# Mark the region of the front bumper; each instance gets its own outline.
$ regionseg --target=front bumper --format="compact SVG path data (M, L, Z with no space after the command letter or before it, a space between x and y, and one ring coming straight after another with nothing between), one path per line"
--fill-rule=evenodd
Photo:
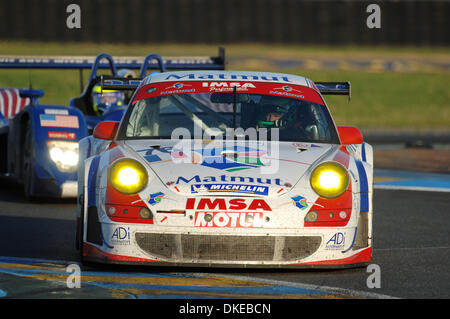
M102 244L84 243L84 260L104 263L133 264L143 264L163 266L211 267L242 268L328 268L351 267L367 265L371 259L371 248L370 244L363 247L357 243L358 232L356 227L318 229L273 231L263 230L240 231L230 230L220 232L205 230L167 228L159 232L150 232L148 226L133 226L129 224L113 224L103 223L101 227Z

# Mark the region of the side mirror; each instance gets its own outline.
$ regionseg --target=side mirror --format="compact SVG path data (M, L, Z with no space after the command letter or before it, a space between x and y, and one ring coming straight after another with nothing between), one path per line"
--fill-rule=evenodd
M362 144L363 142L363 137L361 132L358 128L349 126L338 126L337 128L340 139L342 144L346 145L351 144Z
M115 138L119 124L119 122L111 121L105 121L103 122L99 122L94 129L93 136L96 138L106 140L112 140Z

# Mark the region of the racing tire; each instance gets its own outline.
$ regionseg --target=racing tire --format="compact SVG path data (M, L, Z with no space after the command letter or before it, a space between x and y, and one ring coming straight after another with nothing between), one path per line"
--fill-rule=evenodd
M33 164L34 154L34 147L33 142L32 131L30 121L27 121L25 128L25 134L23 150L22 166L23 178L24 194L27 201L33 201L37 198L33 194L33 184L35 176L34 168Z
M84 237L84 209L82 208L81 214L80 214L78 227L76 235L76 248L78 251L81 264L85 264L84 255L83 239ZM82 202L78 204L84 207L84 193L79 201L81 201Z
M77 228L76 238L76 242L75 244L78 251L79 259L81 265L89 267L94 267L97 265L95 262L87 261L85 257L84 256L84 244L83 246L84 232L85 215L84 208L80 215L79 226L78 230ZM83 192L82 199L80 205L84 207L84 203L85 197ZM88 225L85 226L88 227Z

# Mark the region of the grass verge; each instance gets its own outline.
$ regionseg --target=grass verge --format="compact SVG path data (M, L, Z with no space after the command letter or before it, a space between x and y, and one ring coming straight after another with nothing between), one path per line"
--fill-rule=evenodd
M431 129L450 130L450 79L448 71L389 72L364 70L318 70L293 67L278 67L272 63L263 63L275 59L289 61L313 57L339 60L344 58L365 59L397 59L411 61L438 61L449 64L450 48L411 48L379 47L375 48L365 47L333 47L293 46L248 44L248 45L226 45L228 64L226 69L234 69L281 72L302 75L316 81L350 81L352 85L352 96L350 104L345 97L330 96L326 98L337 124L358 126L363 129L410 129L418 131ZM0 42L0 55L96 55L103 52L115 55L129 55L144 56L150 53L158 53L164 56L197 55L217 56L217 46L209 45L141 45L77 43L70 44L14 42ZM45 95L40 103L68 105L69 99L80 94L79 74L77 70L0 70L0 87L28 87L31 81L34 88L44 89ZM83 75L86 81L89 71L85 70ZM249 57L258 59L253 63L249 62Z

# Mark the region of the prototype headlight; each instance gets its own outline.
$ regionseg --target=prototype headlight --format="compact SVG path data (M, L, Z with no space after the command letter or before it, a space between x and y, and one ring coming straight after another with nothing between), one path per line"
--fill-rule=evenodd
M60 171L67 172L74 172L77 168L79 158L78 149L78 142L64 141L48 141L47 146L49 151L49 155L52 160L57 166Z
M316 167L313 171L310 178L310 182L313 189L319 196L327 198L335 198L339 196L344 193L347 189L349 184L349 177L346 169L341 165L335 162L326 162Z
M147 184L148 178L147 172L143 165L136 161L131 159L124 159L116 162L112 165L109 171L109 180L111 185L117 190L122 193L128 194L132 194L140 192Z

